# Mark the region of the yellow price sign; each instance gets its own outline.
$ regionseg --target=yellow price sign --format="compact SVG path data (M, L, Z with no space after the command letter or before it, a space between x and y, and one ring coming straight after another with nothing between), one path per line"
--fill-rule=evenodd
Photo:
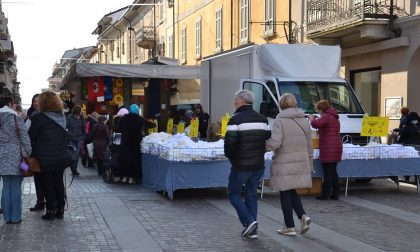
M173 125L173 120L174 119L170 118L167 123L167 128L166 132L169 134L173 134L173 129L174 123Z
M184 133L185 129L185 123L181 121L180 121L177 126L177 133L181 134Z
M199 121L197 119L193 118L190 123L189 136L189 137L194 138L198 138Z
M221 118L221 131L220 133L221 137L225 137L227 131L228 123L231 117L229 113L226 113L224 117L223 115Z
M373 117L365 116L362 121L361 137L362 136L388 136L389 117Z

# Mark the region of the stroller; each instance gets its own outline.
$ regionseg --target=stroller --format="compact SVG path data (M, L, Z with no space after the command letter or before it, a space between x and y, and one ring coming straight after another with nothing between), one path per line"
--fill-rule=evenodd
M108 149L104 154L104 167L103 180L107 183L113 183L115 182L114 178L119 176L119 163L120 151L121 137L121 133L113 133L112 137L111 137Z

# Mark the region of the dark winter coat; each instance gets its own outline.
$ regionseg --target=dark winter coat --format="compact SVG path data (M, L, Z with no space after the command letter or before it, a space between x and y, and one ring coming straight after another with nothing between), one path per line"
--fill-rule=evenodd
M418 124L419 123L414 123L410 122L406 124L404 128L400 129L399 136L397 143L408 145L420 145L420 128Z
M318 129L320 142L320 158L319 158L322 163L332 163L340 161L342 156L343 146L341 139L340 132L340 126L339 117L337 112L333 107L322 114L320 118L315 118L310 121L312 127Z
M100 122L96 124L92 130L93 130L93 142L94 150L93 159L96 160L103 160L103 154L107 149L109 141L110 136L110 132L108 128L104 123Z
M98 123L96 119L89 115L86 120L85 133L85 144L92 143L93 139L93 135L92 130L97 123ZM86 132L86 129L87 127L89 132Z
M83 117L81 116L80 115L78 119L75 115L72 114L70 114L66 117L67 123L66 121L66 125L69 135L70 135L72 140L76 141L80 141L84 140L85 136L85 121Z
M268 126L268 121L264 117L253 110L251 105L243 105L235 111L235 113L230 120L228 124L228 128L225 137L224 148L225 156L231 161L232 170L245 171L255 171L264 169L264 155L266 151L266 141L270 136L270 132Z
M32 123L29 132L33 150L32 155L39 161L42 172L48 172L61 170L69 166L70 160L69 154L67 148L67 141L65 129L65 116L60 112L56 112L54 118L56 119L51 118L44 113L39 113L31 118ZM61 126L58 124L64 124Z
M31 146L29 137L27 131L27 129L23 122L23 119L17 115L15 111L7 106L2 107L4 108L0 108L0 175L21 175L19 164L21 160L20 151L20 146L22 146L22 151L24 156L27 156L31 154ZM20 138L16 135L16 122L18 126ZM17 119L15 124L15 117Z
M132 177L136 178L141 176L141 159L140 144L143 137L142 133L143 129L152 128L155 126L154 123L148 122L142 117L136 114L131 113L124 116L120 119L119 126L121 133L120 158L120 176L127 177Z
M209 115L207 113L201 112L197 115L199 122L199 128L200 138L207 138L207 131L208 127Z

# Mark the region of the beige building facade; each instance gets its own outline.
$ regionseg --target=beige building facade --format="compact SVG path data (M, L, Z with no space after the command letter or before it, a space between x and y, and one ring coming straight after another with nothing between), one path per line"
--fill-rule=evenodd
M420 16L417 1L394 1L391 8L391 1L314 1L308 0L307 4L308 22L308 37L321 44L339 44L342 48L342 76L349 80L359 98L366 113L375 116L390 116L389 130L398 127L400 115L399 110L401 106L408 106L410 110L418 112L420 108L420 87L419 83L420 77ZM326 7L335 6L334 12Z

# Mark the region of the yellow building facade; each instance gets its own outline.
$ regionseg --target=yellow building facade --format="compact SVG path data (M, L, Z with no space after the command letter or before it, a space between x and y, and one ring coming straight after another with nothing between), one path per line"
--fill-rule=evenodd
M202 59L208 56L249 44L283 43L288 43L289 35L289 1L285 0L241 0L237 1L225 0L175 0L175 57L179 60L181 64L194 65L199 65ZM303 30L302 6L297 5L292 7L292 40L299 43L305 37L300 35Z

